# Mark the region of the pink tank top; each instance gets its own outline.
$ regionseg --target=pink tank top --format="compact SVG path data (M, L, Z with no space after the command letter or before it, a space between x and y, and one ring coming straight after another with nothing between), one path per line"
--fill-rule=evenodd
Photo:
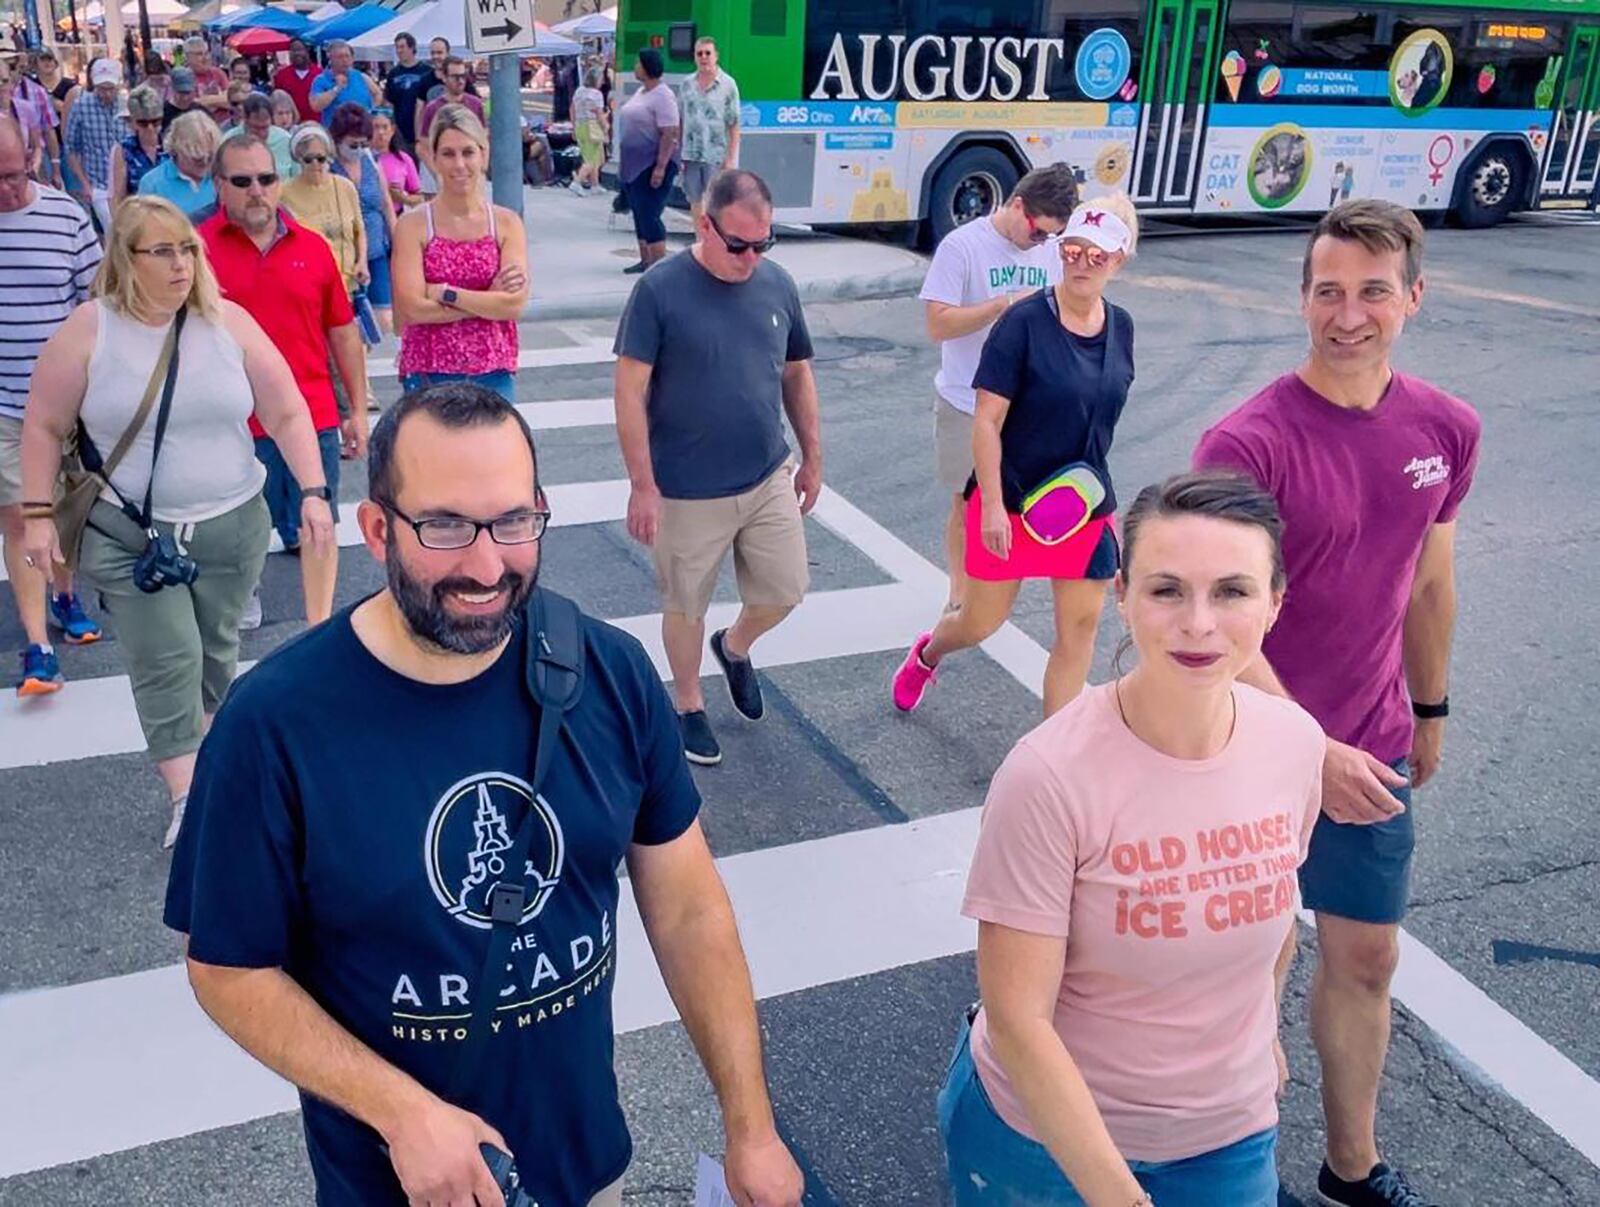
M404 329L397 369L401 376L412 374L482 374L518 371L518 336L516 322L468 316L451 323L417 324ZM488 291L501 267L494 206L488 206L488 235L472 241L451 240L435 234L433 204L425 206L428 237L423 250L424 279L428 284L442 284L465 290Z

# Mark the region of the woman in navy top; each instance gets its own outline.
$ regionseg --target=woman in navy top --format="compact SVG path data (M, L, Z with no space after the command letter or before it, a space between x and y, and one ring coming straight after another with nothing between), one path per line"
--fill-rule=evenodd
M1009 618L1023 579L1048 578L1052 584L1056 636L1045 672L1044 706L1047 717L1079 693L1086 679L1106 586L1120 564L1114 521L1116 504L1107 461L1113 433L1134 377L1133 322L1127 311L1103 298L1104 289L1135 249L1138 222L1131 201L1119 195L1080 204L1057 241L1063 271L1060 284L1021 300L1001 316L987 338L973 383L978 395L973 438L975 472L967 488L967 573L972 584L961 608L946 612L934 630L919 637L894 677L893 694L896 707L907 712L919 705L946 655L981 643ZM1041 532L1044 512L1069 497L1088 515L1070 535ZM1022 514L1029 498L1070 470L1073 487L1062 487L1025 522Z

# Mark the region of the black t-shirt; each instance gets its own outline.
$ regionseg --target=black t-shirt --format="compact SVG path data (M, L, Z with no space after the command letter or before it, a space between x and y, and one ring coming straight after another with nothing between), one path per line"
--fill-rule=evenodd
M1020 512L1022 498L1047 477L1071 463L1080 462L1093 466L1107 489L1105 498L1094 517L1112 514L1117 507L1107 460L1114 432L1134 376L1132 318L1125 309L1105 301L1106 322L1097 336L1085 337L1070 333L1058 320L1049 291L1040 291L1007 311L994 325L983 347L972 385L1010 400L1001 432L1003 502L1008 512Z
M389 73L384 86L384 96L394 110L396 127L403 139L409 144L415 141L416 106L419 99L424 99L431 88L443 85L429 62L419 61L408 67L398 65Z
M522 678L526 636L519 630L495 665L465 684L423 685L386 668L356 638L347 609L266 659L234 684L201 751L168 887L164 921L189 936L189 954L203 963L246 968L283 968L351 1034L438 1094L448 1087L492 932L485 898L504 873L495 859L509 847L527 810L538 714ZM614 1077L612 1000L617 942L618 865L631 843L662 844L680 836L696 818L700 800L684 759L673 705L639 641L615 627L584 618L586 680L539 793L528 869L529 902L498 997L499 1030L488 1040L472 1092L458 1104L479 1114L505 1135L529 1192L544 1204L581 1204L622 1175L632 1152ZM384 1207L406 1201L376 1132L325 1102L302 1095L303 1119L319 1207Z
M204 108L197 103L191 105L187 108L181 108L168 101L163 101L162 130L163 136L176 118L186 113L195 112L205 113Z

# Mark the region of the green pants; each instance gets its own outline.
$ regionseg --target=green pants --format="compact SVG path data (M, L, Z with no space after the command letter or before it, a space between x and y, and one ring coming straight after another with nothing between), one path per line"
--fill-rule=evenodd
M240 616L261 575L270 535L270 523L265 502L259 494L232 511L195 525L156 524L160 531L177 535L181 546L201 567L193 586L169 586L147 595L132 582L132 569L146 542L136 523L105 501L95 503L82 543L79 573L96 590L126 660L139 721L151 756L159 761L197 751L204 733L204 717L216 711L236 673Z

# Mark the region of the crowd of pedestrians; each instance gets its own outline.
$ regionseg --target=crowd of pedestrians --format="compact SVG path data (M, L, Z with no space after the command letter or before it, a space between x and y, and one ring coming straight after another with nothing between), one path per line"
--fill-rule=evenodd
M614 337L616 433L630 482L626 528L654 559L670 692L637 642L537 587L549 506L532 433L513 404L531 267L522 220L487 198L488 141L466 64L436 43L424 63L410 39L381 88L336 44L319 70L300 43L270 82L213 67L202 45L118 103L122 64L98 59L78 96L39 83L62 131L58 150L16 117L0 112L0 314L17 354L0 361L0 534L26 639L20 695L51 695L63 682L51 638L97 640L73 576L96 594L124 659L145 741L169 798L167 923L188 936L189 977L206 1012L247 1050L299 1086L321 1202L501 1202L479 1145L508 1152L541 1202L615 1207L631 1155L612 1066L610 995L621 867L725 1115L728 1186L739 1204L798 1204L804 1180L772 1122L751 987L730 907L697 819L700 797L687 766L721 762L699 675L708 649L742 718L765 716L756 646L803 602L810 582L804 520L823 490L823 428L809 332L795 283L775 261L771 191L738 163L738 90L706 38L678 95L648 48L616 121L619 178L639 235L639 275ZM1391 349L1422 300L1422 228L1407 210L1374 200L1343 203L1314 228L1303 259L1307 358L1198 437L1191 467L1138 492L1120 520L1111 448L1135 375L1134 316L1106 293L1138 249L1138 216L1125 196L1083 198L1068 168L1030 171L998 212L962 227L936 250L921 296L939 358L931 442L948 562L948 591L888 685L885 716L917 709L952 656L1004 624L1026 579L1049 580L1056 614L1040 726L1019 740L991 782L961 910L978 922L978 1003L961 1020L936 1109L954 1202L1262 1207L1275 1203L1280 1006L1301 902L1317 916L1311 1010L1328 1132L1318 1193L1341 1207L1425 1207L1377 1148L1375 1115L1414 841L1409 795L1440 767L1454 611L1453 528L1477 467L1479 420L1467 405L1391 367ZM259 579L272 535L300 561L308 633L233 684L242 632L260 624ZM369 489L354 518L386 589L335 613L341 462L365 458ZM402 396L371 432L362 305L398 334ZM570 98L587 175L609 120L593 75ZM1108 683L1085 685L1108 592L1127 632ZM692 247L668 257L660 207L680 172L695 221ZM732 625L706 633L712 589L731 551L741 606Z

